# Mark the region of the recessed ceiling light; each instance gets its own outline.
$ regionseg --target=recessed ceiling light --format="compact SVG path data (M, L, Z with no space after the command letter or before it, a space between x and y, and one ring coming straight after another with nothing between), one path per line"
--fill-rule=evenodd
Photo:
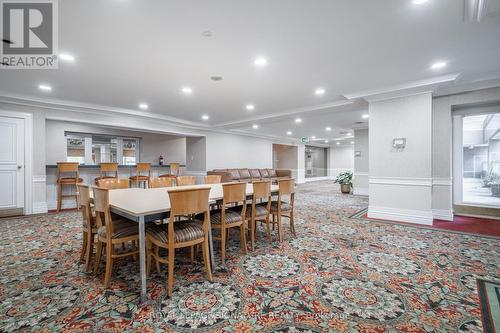
M333 129L330 127L326 127L325 129L326 131L330 131Z
M311 136L311 139L316 139L316 136Z
M295 123L301 123L302 121L302 119L300 118L295 118Z
M286 134L288 135L292 135L292 132L291 131L287 131Z
M184 87L180 90L185 94L188 95L192 93L192 88L188 87Z
M73 55L66 53L62 53L60 54L59 55L59 59L64 60L62 61L73 62L75 61L75 57Z
M48 92L52 91L52 87L48 85L44 84L40 84L39 87L40 90Z
M355 142L354 141L350 141L350 144L354 144Z
M259 57L254 60L254 65L262 67L262 66L266 66L267 64L267 59L262 57Z
M254 129L258 129L259 127L259 125L257 124L253 124L252 127Z
M413 2L412 0L413 4L418 5L423 4L429 1L427 0L413 0Z
M349 132L348 134L347 132L347 136L352 136L353 134Z
M329 143L329 141L327 140L325 140L324 143Z
M315 91L315 94L318 95L323 95L325 93L325 89L321 88L317 88Z
M209 116L207 115L203 115L201 116L202 120L206 120L205 121L209 119Z
M246 110L251 111L255 109L255 106L251 104L247 104L246 106Z
M431 68L434 70L438 70L443 68L446 67L447 63L443 61L439 61L441 62L437 62L433 64L432 64Z
M148 104L144 103L140 103L139 106L139 108L143 110L147 110L149 108Z
M340 145L340 141L339 143L337 140L336 145Z
M364 119L368 119L369 118L369 114L363 114L362 117Z

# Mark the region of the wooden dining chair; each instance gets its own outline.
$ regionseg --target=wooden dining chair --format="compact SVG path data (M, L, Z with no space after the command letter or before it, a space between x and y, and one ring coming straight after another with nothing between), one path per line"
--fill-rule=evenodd
M176 184L177 186L190 185L195 185L196 183L196 176L180 176L176 178Z
M57 162L57 170L56 174L57 180L57 209L58 213L61 210L63 198L68 197L74 197L76 202L76 208L79 209L79 205L78 194L76 186L79 183L83 182L83 179L79 177L79 162ZM63 194L63 189L68 186L74 187L74 194Z
M124 189L129 188L129 179L120 179L108 178L106 179L102 179L98 180L98 187L108 189Z
M221 181L222 177L219 175L208 175L204 177L204 180L205 184L214 184L221 183Z
M223 189L223 198L221 208L222 209L213 211L210 216L211 224L212 229L220 229L220 237L213 237L213 239L219 239L221 242L221 255L222 263L225 262L226 243L228 231L231 228L239 227L241 234L242 252L246 255L246 237L245 233L246 215L246 211L247 207L246 202L246 183L228 183L222 185ZM230 204L234 207L229 207Z
M209 199L210 187L206 188L190 189L177 189L168 191L169 198L171 207L169 220L167 225L162 225L150 224L146 230L147 269L147 273L150 274L151 258L155 259L156 269L160 274L160 268L159 263L168 264L167 287L169 298L172 294L174 281L174 266L175 250L179 248L193 247L201 244L208 280L212 282L212 277L209 254L208 232L210 218L209 205L208 201ZM194 216L199 215L203 221L197 220L179 221L177 218L181 216ZM164 258L160 256L160 249L168 249L168 258Z
M114 259L130 256L136 257L139 252L137 246L139 238L138 231L138 224L129 220L113 220L109 203L109 190L102 188L93 188L94 194L94 208L96 215L96 223L98 228L97 233L97 247L94 270L94 273L97 274L101 258L103 247L106 247L106 267L104 284L108 289L112 271ZM121 244L131 242L131 250L122 249L119 253L116 250L114 245Z
M152 189L153 188L170 187L172 187L174 186L174 178L167 178L163 177L162 179L161 177L159 178L152 179L150 184Z
M180 164L178 163L170 163L169 168L169 173L160 175L159 178L176 178L179 176L180 170Z
M99 166L100 173L99 177L95 178L95 184L98 185L98 181L102 179L117 179L118 177L118 163L104 162L105 163L100 163Z
M79 196L79 203L82 214L83 220L83 242L81 250L80 260L84 262L84 271L89 273L90 269L91 257L94 251L94 239L97 232L97 228L95 220L90 201L90 190L89 186L81 183L77 185Z
M282 230L281 217L288 217L290 222L290 229L294 237L296 237L296 234L294 222L294 203L295 181L294 179L288 179L284 180L278 180L278 184L279 188L277 201L272 201L271 205L272 223L277 225L278 231L279 241L282 242L283 238L282 234ZM283 201L288 195L289 202Z
M129 179L131 183L138 187L140 187L142 183L143 184L145 188L150 186L151 174L151 163L137 163L136 166L135 171L135 175L130 176Z
M272 200L271 195L271 181L257 181L252 183L253 188L252 203L247 205L246 218L249 223L251 242L251 249L253 252L254 247L256 228L256 222L258 221L266 224L266 232L270 241L272 241L270 227L270 220L271 204Z

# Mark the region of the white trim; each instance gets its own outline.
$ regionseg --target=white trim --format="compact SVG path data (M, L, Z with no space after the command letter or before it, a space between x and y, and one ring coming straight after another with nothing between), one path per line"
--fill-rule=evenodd
M396 221L403 222L413 223L427 225L432 225L433 221L433 216L432 211L413 210L403 209L399 209L387 207L369 206L368 211L368 218L371 218Z
M401 177L369 177L369 184L393 185L411 186L432 187L432 178L423 178Z
M368 196L369 194L369 188L365 187L358 187L354 186L353 189L353 194L356 195Z
M32 214L43 214L48 212L47 202L38 202L38 203L34 203L33 206Z
M32 182L35 183L45 183L46 181L46 175L34 175L32 178Z
M483 215L467 214L459 213L461 214L457 214L457 216L461 216L477 218L487 219L500 220L500 217L491 216L487 215Z
M33 208L33 186L32 182L33 158L33 116L31 113L11 111L4 110L0 110L0 116L23 119L24 121L24 132L25 136L24 141L25 146L24 149L25 156L24 163L24 170L25 174L24 187L25 185L24 194L24 207L23 211L24 215L28 215L32 214Z
M452 210L442 209L432 209L433 218L436 219L448 221L453 221L454 217L453 211Z
M452 186L452 178L441 178L437 177L432 179L432 185L435 186Z

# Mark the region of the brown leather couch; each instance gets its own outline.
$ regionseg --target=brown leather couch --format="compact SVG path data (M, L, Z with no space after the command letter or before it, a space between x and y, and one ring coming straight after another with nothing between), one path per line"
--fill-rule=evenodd
M263 180L267 180L276 181L280 179L289 179L293 176L291 170L262 169L254 169L240 168L238 169L217 169L207 172L207 175L220 175L222 179L220 180L224 183L229 182L250 182Z

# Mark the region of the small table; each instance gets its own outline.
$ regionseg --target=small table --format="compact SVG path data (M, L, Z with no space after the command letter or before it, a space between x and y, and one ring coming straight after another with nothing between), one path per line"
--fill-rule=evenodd
M170 207L169 197L167 192L179 189L193 189L210 188L209 203L214 204L219 200L223 200L223 184L204 184L202 185L191 185L162 188L153 188L145 189L139 188L115 189L109 191L109 201L112 212L138 223L139 231L139 256L140 268L141 290L141 300L146 301L146 277L145 224L152 221L165 219L169 217ZM209 246L211 265L213 271L215 268L215 263L213 249L211 226L209 221ZM253 188L252 184L247 184L246 191L247 196L251 197L253 194ZM277 193L278 189L278 185L271 185L271 193Z

